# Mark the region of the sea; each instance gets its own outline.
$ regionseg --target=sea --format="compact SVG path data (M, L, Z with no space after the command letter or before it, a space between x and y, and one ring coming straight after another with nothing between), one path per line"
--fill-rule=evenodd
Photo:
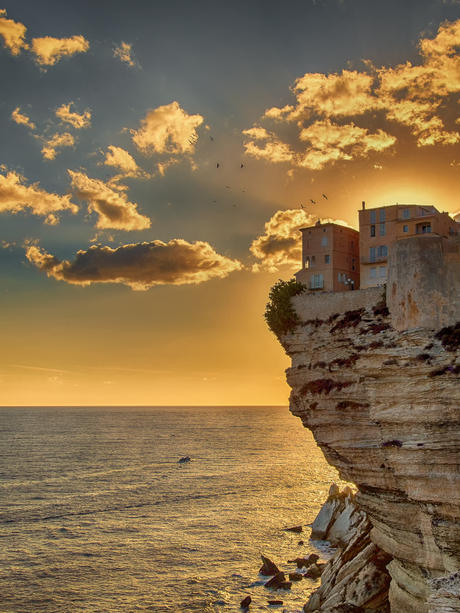
M269 557L286 573L295 571L296 565L288 561L315 553L325 562L333 553L327 542L311 542L309 524L314 520L333 482L341 484L336 472L325 461L310 432L285 407L275 406L204 407L22 407L0 408L0 613L129 613L140 612L182 613L186 612L219 613L241 611L240 602L247 596L251 597L250 611L278 611L300 613L309 595L320 583L311 579L293 582L291 589L272 591L263 586L268 579L259 574L261 555ZM301 534L287 530L302 525ZM273 599L284 604L268 604Z

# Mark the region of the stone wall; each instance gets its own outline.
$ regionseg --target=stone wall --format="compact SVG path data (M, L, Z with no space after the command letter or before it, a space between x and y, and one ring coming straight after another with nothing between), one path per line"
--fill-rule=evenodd
M374 287L363 290L317 294L307 293L296 296L292 299L292 303L297 313L302 321L306 321L314 319L326 319L337 313L341 313L362 308L369 308L379 302L383 296L384 286L380 287Z
M388 261L388 280L387 301L392 317L392 326L399 331L414 329L418 327L437 329L454 324L460 320L460 261L459 242L457 237L447 240L439 236L419 236L398 241L390 245Z

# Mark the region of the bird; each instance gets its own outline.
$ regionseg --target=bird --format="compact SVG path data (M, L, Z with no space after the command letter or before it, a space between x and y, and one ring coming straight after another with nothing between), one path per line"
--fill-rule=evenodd
M231 189L229 188L231 187L227 186L226 185L227 189Z
M244 166L243 163L242 165L241 163L241 170Z
M302 205L304 204L300 204L301 209L302 209L306 208Z
M316 202L312 199L310 199L311 203L316 204Z
M327 200L329 199L327 197L324 193L322 194L323 198L325 198Z
M214 140L212 136L210 136L211 141L213 142Z
M220 164L218 162L217 164L217 168L219 168Z

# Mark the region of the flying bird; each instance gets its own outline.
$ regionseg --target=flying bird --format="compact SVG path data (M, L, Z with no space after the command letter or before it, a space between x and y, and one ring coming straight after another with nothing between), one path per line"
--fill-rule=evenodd
M210 136L211 141L213 142L214 140L212 136Z
M311 203L316 204L316 202L312 199L310 199Z
M217 168L219 168L220 164L218 162L217 164Z
M302 205L304 204L300 204L301 209L302 209L306 208Z
M242 165L241 163L241 170L244 166L243 163Z
M324 193L322 194L323 198L325 198L327 200L329 199L327 197Z

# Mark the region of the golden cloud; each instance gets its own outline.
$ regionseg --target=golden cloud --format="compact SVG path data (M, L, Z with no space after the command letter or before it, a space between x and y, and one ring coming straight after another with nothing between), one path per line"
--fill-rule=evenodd
M451 95L460 92L460 20L453 23L447 22L441 25L434 39L423 38L419 45L421 60L419 65L413 65L409 62L390 68L375 69L370 62L365 62L367 69L362 72L345 70L335 74L308 73L296 80L291 90L295 99L295 104L267 109L261 121L275 124L275 132L259 125L243 133L251 140L245 144L247 154L271 162L290 161L292 165L318 169L338 160L349 160L374 152L383 152L396 143L396 138L379 126L379 122L392 122L409 128L418 146L457 144L460 140L460 133L446 129L443 117ZM277 133L279 126L285 123L298 125L298 143L283 143ZM309 143L308 149L298 152L305 142ZM339 126L347 117L354 121ZM366 120L365 128L357 124ZM376 127L369 131L369 123Z
M260 272L265 270L269 272L277 272L280 267L288 266L293 269L298 269L302 260L302 241L300 229L313 225L319 218L315 215L308 214L304 209L290 209L276 212L265 225L265 234L254 240L250 248L251 253L262 262L252 266L253 272ZM324 223L334 223L348 227L352 227L343 220L329 218L320 220Z
M302 249L300 229L313 224L315 216L310 215L303 210L292 210L278 211L265 225L265 234L253 240L250 250L253 255L262 262L253 266L253 272L264 270L275 273L281 266L289 266L294 269L299 267Z
M0 212L8 212L16 213L25 209L29 209L34 214L46 217L46 222L54 226L58 221L57 212L67 210L75 214L78 210L78 206L70 202L70 195L60 196L47 192L39 188L38 184L25 185L25 178L14 172L10 172L5 176L0 173Z
M54 160L57 154L57 149L60 149L64 147L70 147L74 146L75 142L75 138L71 134L67 133L61 134L56 134L48 140L46 140L44 145L42 151L44 158L50 160Z
M30 120L26 115L20 113L20 107L17 107L12 113L12 118L16 123L24 125L28 127L33 130L36 129L36 125L32 122Z
M22 24L6 18L6 10L0 8L0 34L3 38L5 46L9 49L12 55L18 55L22 49L27 49L28 45L25 41L26 27Z
M165 153L176 154L189 153L194 151L197 137L196 129L203 121L203 117L199 115L188 115L176 102L149 111L141 123L141 128L137 130L130 130L135 146L145 155L150 155L154 153Z
M252 139L244 144L246 150L245 153L259 159L264 159L270 162L276 163L283 162L291 162L294 158L294 154L287 144L281 142L274 133L269 132L263 128L256 126L251 129L243 131L244 135ZM262 147L253 141L265 141Z
M378 108L378 101L372 94L371 88L375 77L368 74L345 70L340 74L325 75L318 73L308 73L295 81L293 91L297 100L297 105L287 116L288 121L300 121L311 116L312 112L328 117L335 117L361 115L366 112Z
M115 48L113 53L115 58L117 58L123 62L127 63L129 66L133 67L138 66L137 62L132 58L132 45L121 41L121 44Z
M95 226L100 229L115 229L128 231L135 230L141 230L151 227L151 220L146 216L140 214L137 210L137 204L129 202L125 194L99 180L90 178L82 172L76 172L68 170L72 181L72 185L76 190L75 194L79 199L87 202L89 212L96 212L99 218Z
M89 43L82 35L69 38L59 39L50 37L36 38L32 40L32 50L36 57L37 63L42 66L50 66L56 64L60 59L73 56L78 53L86 52L89 48Z
M115 249L109 247L93 246L86 251L77 251L75 262L61 261L32 244L26 248L26 257L40 269L47 272L48 276L74 284L85 286L94 283L121 283L129 286L134 290L146 290L157 285L171 285L198 284L214 278L223 278L232 272L243 268L241 263L216 253L208 243L199 241L191 243L181 239L174 239L167 243L160 241L146 242L121 246Z
M71 102L67 104L63 104L60 108L55 111L56 116L60 118L64 122L71 124L75 129L89 128L91 125L91 113L90 109L86 109L82 115L76 112L71 112L70 107L75 103Z
M148 178L151 176L144 172L137 164L132 156L125 150L119 147L113 146L108 146L109 151L107 152L104 164L110 166L118 168L122 173L115 178L118 179L124 177L129 177Z

